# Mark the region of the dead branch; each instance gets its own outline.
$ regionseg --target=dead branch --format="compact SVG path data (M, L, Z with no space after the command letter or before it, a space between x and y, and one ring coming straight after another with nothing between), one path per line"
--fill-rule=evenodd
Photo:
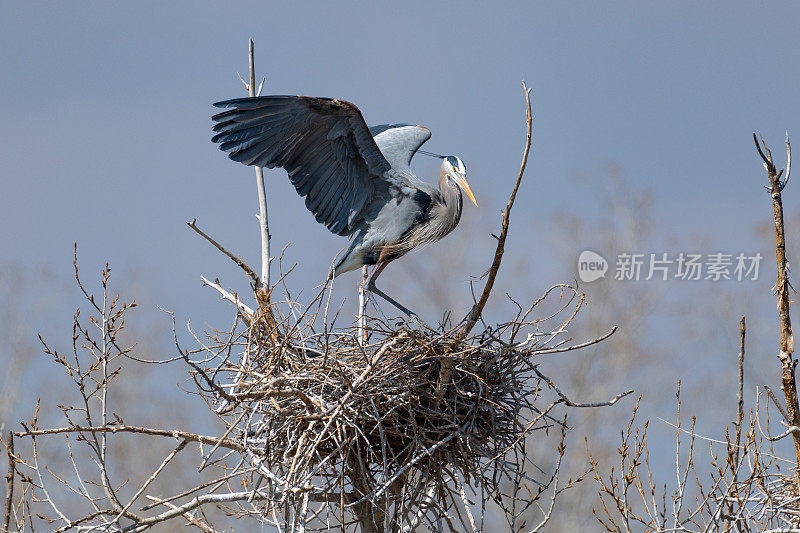
M8 465L8 469L6 477L6 495L4 511L3 532L8 532L10 525L13 501L15 465L14 446L14 436L13 432L9 431L6 442Z
M525 96L526 110L526 139L521 166L505 209L502 213L501 233L497 239L497 244L493 262L488 272L488 276L479 300L473 307L466 323L460 333L459 337L466 337L475 325L480 317L489 297L500 266L510 223L510 212L513 206L526 166L532 142L532 113L530 95L530 90L523 81L523 88Z
M742 425L744 418L744 369L745 347L746 326L745 317L743 316L740 321L740 348L737 361L738 377L737 381L738 385L737 392L737 415L735 424L737 429L736 438L736 444L737 454L736 458L738 463L738 450L741 440L741 435Z
M524 92L526 108L526 139L521 166L505 209L502 213L501 233L497 239L497 244L492 264L488 271L488 276L483 290L479 299L473 307L466 321L454 338L454 348L461 341L468 336L480 317L491 293L501 263L510 222L510 212L513 206L527 163L532 141L532 115L530 95L530 90L523 81L522 87ZM452 366L452 359L446 357L442 362L440 374L437 386L440 395L449 382Z
M17 437L33 437L45 435L50 435L72 433L132 433L181 439L193 442L210 445L215 445L219 442L219 446L238 451L242 451L242 447L234 441L228 440L219 441L218 437L213 437L177 430L168 430L143 427L120 425L122 426L100 426L90 427L80 426L21 431L12 433Z
M199 519L188 511L180 513L188 521L186 522L194 525L206 533L216 533L216 531L206 523ZM159 500L151 496L147 497L157 503L155 505L163 505L169 509L177 511L178 507L169 502Z
M212 282L203 276L200 277L204 285L211 287L221 294L221 299L226 300L232 303L245 314L248 319L252 319L255 315L255 311L241 301L237 295L224 289L217 281Z
M261 252L262 264L261 279L265 281L267 295L271 289L271 267L270 246L271 236L269 231L268 212L265 183L263 175L263 169L258 166L254 166L255 170L259 203L259 220L261 240ZM261 92L261 84L256 94L255 83L254 46L252 37L249 41L249 84L247 84L247 89L250 97L256 97ZM256 289L262 288L259 281L256 285Z
M595 407L611 406L624 397L632 394L634 390L630 389L616 395L608 401L588 403L575 402L570 399L557 387L553 381L539 370L537 366L531 366L533 372L544 381L548 386L554 390L564 404L570 407L590 408Z
M196 223L196 218L186 224L230 259L246 273L252 280L254 288L261 287L261 282L259 276L239 257L235 256L227 250L214 239L199 228Z
M775 286L777 294L777 303L781 336L780 341L780 352L778 356L782 366L781 381L784 392L788 417L786 421L789 426L800 426L800 405L798 398L795 373L796 363L793 357L793 340L789 310L789 291L791 287L788 277L788 261L786 257L786 247L782 196L782 192L788 182L791 162L791 149L787 133L786 140L787 164L785 180L780 180L784 170L777 171L770 151L762 136L760 145L757 135L753 132L753 138L768 175L768 189L773 202L774 221L776 242L777 281ZM800 434L793 434L797 464L797 468L800 469Z

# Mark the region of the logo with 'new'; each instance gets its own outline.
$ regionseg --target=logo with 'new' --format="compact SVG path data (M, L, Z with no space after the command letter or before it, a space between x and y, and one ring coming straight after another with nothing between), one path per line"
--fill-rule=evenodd
M592 282L600 278L604 277L608 269L608 262L600 255L590 250L586 250L581 253L578 259L578 274L581 281L587 283Z

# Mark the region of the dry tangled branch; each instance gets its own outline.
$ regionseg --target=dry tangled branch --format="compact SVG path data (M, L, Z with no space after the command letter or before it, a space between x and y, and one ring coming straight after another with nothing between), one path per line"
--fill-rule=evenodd
M629 424L623 429L617 453L619 462L611 467L601 464L589 453L593 477L598 485L599 504L593 510L598 521L609 532L630 532L795 531L800 518L800 497L792 470L793 462L779 457L771 443L788 436L790 431L772 437L768 426L769 414L762 406L762 395L757 395L754 407L744 425L733 423L733 433L727 426L721 439L710 438L696 433L694 415L688 425L681 419L680 382L677 397L677 413L675 422L660 421L672 427L675 433L673 465L675 470L674 478L666 483L655 475L647 436L650 422L637 423L638 401ZM701 453L702 447L707 447L707 455Z
M621 396L594 405L572 402L539 367L539 355L578 349L590 343L571 344L564 334L584 302L584 296L568 285L555 286L508 322L491 327L458 342L454 351L454 335L463 329L463 322L436 330L394 328L374 319L367 322L367 343L359 343L358 327L314 331L315 318L323 318L328 305L325 287L309 308L285 300L253 314L237 305L237 319L230 331L197 336L189 329L199 346L189 351L175 344L206 404L225 422L225 430L215 435L126 424L111 408L113 382L123 375L122 359L135 357L118 340L127 313L133 307L107 295L110 269L103 269L102 297L96 298L81 283L76 264L76 277L91 310L88 329L76 312L72 354L69 358L45 344L45 350L72 378L82 401L60 406L66 424L42 429L37 414L12 436L26 445L26 452L9 448L11 468L23 490L18 498L7 500L7 520L18 527L41 528L41 522L59 531L141 531L175 518L206 531L214 531L201 508L214 505L233 517L247 517L293 531L330 530L357 524L362 531L410 531L423 524L434 530L448 529L485 530L486 504L495 501L515 530L531 508L539 509L541 526L551 517L557 495L575 482L559 478L567 423L563 412L553 412L558 405L577 407L614 404ZM107 453L114 439L127 433L175 441L175 446L151 473L131 485L116 480ZM198 446L199 471L215 472L195 487L150 490L189 444ZM64 435L73 475L58 473L39 459L38 441ZM538 433L545 437L550 428L556 429L555 464L549 474L528 455L527 439ZM452 369L448 383L439 383L441 365L449 360ZM66 491L84 503L66 506L62 493Z
M594 511L596 518L610 532L645 531L649 532L768 531L800 531L800 484L797 479L800 460L800 424L791 323L789 314L790 288L783 210L782 193L788 182L791 168L791 150L787 134L786 144L787 160L786 172L776 169L771 153L764 140L752 135L768 176L767 189L772 200L776 242L777 280L775 287L780 334L778 359L781 363L781 381L785 403L780 402L768 386L764 386L765 397L758 391L749 419L745 421L744 396L745 318L741 318L736 415L732 428L725 426L723 438L713 439L695 433L695 417L688 427L681 420L680 381L678 386L676 423L670 424L675 430L675 479L671 487L654 479L647 441L648 422L636 425L638 402L630 422L622 432L618 453L619 463L609 470L603 469L588 450L593 476L599 487L600 504ZM796 456L791 460L781 458L773 449L773 442L792 436ZM770 432L769 402L778 409L784 431L775 436ZM698 459L695 442L706 442L710 451L707 459Z
M255 467L246 484L253 490L248 500L265 502L255 509L237 508L235 512L257 516L293 517L289 523L312 529L308 516L325 516L316 529L347 526L349 514L366 531L407 531L422 523L439 530L442 522L460 521L464 529L483 529L484 512L475 521L466 493L476 494L478 501L492 500L505 510L511 524L547 491L557 492L569 485L557 486L557 478L531 479L526 441L535 431L567 426L551 412L559 404L582 406L569 400L538 367L537 355L573 348L561 337L583 303L583 296L567 285L558 285L511 321L466 338L453 350L454 335L463 329L463 322L438 331L390 327L376 319L368 323L368 343L361 345L357 328L315 335L311 319L324 308L321 296L316 311L307 310L296 319L281 309L297 309L296 303L273 304L271 325L261 315L243 318L242 328L202 344L202 366L181 349L202 392L211 405L224 405L228 428L223 437L241 443L246 460L242 468ZM531 317L553 300L558 301L558 310L541 319ZM453 370L444 386L439 382L441 366L449 362ZM278 525L287 525L284 518L271 520ZM617 399L592 405L609 405Z

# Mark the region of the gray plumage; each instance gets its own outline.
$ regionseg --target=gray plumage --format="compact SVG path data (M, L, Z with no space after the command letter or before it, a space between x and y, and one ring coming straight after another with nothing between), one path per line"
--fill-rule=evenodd
M411 170L410 163L415 153L430 137L430 131L425 127L406 124L382 125L368 128L357 106L343 100L297 96L267 96L229 100L213 104L218 107L230 109L213 116L215 135L212 140L235 161L269 168L282 167L316 219L334 234L351 237L351 245L334 269L335 275L367 265L378 264L370 281L371 288L377 276L387 264L415 247L437 241L453 230L460 220L462 205L461 187L475 201L465 177L465 168L460 159L454 156L443 157L438 189L418 179Z

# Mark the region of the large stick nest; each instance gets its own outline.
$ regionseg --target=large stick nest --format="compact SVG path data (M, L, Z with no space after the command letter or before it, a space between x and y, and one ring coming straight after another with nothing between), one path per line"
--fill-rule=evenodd
M517 414L529 405L519 397L534 391L538 385L530 383L530 375L520 375L521 353L484 344L454 343L450 335L404 329L379 333L380 341L362 347L350 336L337 336L330 340L325 355L308 356L309 351L283 350L278 367L264 368L264 375L273 375L272 379L255 384L247 391L261 399L250 406L265 418L257 433L266 437L263 453L268 465L278 465L297 452L304 432L311 428L304 444L313 443L314 449L323 455L336 453L344 443L358 449L358 456L381 465L389 471L396 471L407 466L443 477L442 467L455 467L466 477L479 470L479 461L512 446L518 433ZM449 383L440 387L441 368L446 361L453 365ZM332 417L333 423L326 427L326 417ZM267 354L281 348L267 347ZM325 347L318 345L317 349L324 352Z
M561 336L583 303L583 296L570 286L552 287L544 296L510 322L468 336L463 334L463 323L447 328L414 327L404 321L396 328L372 319L361 341L357 329L314 332L313 320L280 313L280 304L271 304L252 317L242 313L243 321L202 349L209 356L204 369L194 363L197 381L209 401L219 404L229 427L227 437L241 443L246 459L257 473L251 482L257 486L266 480L274 497L273 504L285 510L303 499L350 509L356 516L367 503L372 514L381 509L375 523L408 523L402 515L417 514L431 520L464 503L464 486L505 506L533 503L553 480L546 475L540 481L527 477L532 465L525 439L535 430L565 425L549 413L557 403L571 403L533 363L537 353L571 350ZM541 319L529 318L539 306L555 303L555 307ZM439 507L429 505L434 494ZM541 395L550 389L549 400Z

